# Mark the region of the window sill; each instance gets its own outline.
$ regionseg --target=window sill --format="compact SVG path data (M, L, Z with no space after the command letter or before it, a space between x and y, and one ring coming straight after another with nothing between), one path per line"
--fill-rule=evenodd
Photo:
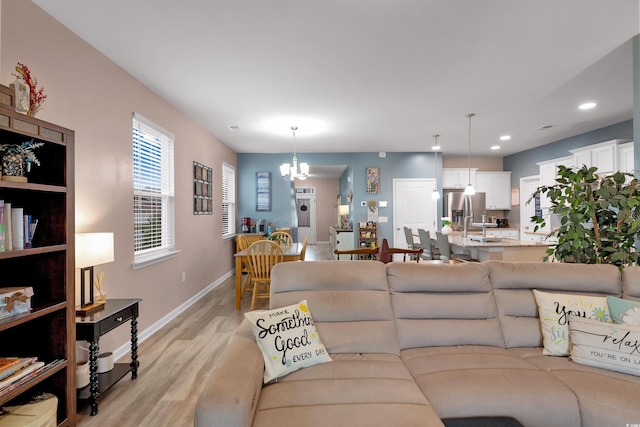
M134 259L132 266L134 270L140 269L165 260L175 257L181 250L168 250L156 253L138 257Z

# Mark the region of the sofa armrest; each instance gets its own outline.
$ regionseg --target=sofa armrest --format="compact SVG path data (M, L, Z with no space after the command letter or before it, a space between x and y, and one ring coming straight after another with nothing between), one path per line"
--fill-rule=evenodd
M238 329L214 371L207 381L208 382L198 400L196 406L194 422L195 427L208 427L212 426L239 427L251 426L263 384L264 364L261 352L257 345L249 324L246 318Z

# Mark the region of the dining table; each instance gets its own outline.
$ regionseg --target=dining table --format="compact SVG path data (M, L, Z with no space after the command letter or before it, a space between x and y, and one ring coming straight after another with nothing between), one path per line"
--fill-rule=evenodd
M236 310L240 310L241 306L241 295L242 273L242 263L247 261L247 256L248 248L234 254L235 260L235 267L236 275L235 279L236 291ZM300 257L303 246L303 243L294 243L282 246L284 254L283 262L298 261Z

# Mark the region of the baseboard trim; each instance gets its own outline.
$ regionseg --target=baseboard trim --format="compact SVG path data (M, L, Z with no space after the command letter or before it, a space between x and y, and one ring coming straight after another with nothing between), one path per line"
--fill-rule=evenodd
M138 334L138 344L140 344L172 320L185 311L196 302L229 278L235 274L235 269L230 271L220 278L203 289L192 297L147 328ZM116 361L130 353L131 347L131 342L130 340L112 352Z

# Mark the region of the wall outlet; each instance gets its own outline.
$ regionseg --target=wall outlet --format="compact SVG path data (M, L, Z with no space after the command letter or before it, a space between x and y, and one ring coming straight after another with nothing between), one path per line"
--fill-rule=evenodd
M182 282L186 282L187 277L186 272L182 272L181 278L182 280Z

